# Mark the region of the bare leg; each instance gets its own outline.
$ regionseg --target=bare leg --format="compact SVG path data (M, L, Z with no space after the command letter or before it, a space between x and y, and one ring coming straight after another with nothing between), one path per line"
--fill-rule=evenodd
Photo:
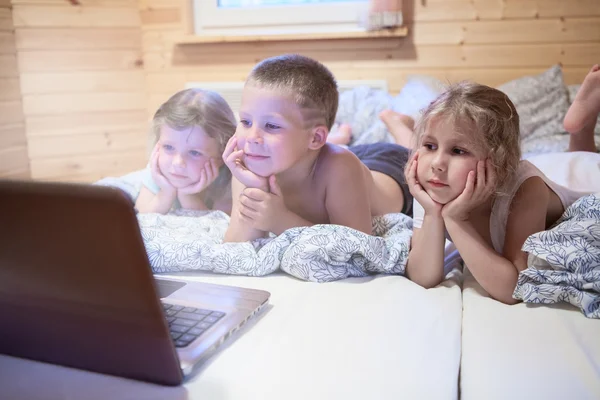
M411 117L388 109L383 111L379 114L379 118L383 121L389 131L394 138L396 143L407 148L411 148L415 121Z
M336 131L331 134L327 136L327 142L328 142L340 145L347 145L351 142L352 134L351 126L348 124L341 124Z
M594 140L594 130L600 111L600 66L595 64L585 78L577 94L564 119L564 127L570 134L569 147L569 151L584 151L597 152Z

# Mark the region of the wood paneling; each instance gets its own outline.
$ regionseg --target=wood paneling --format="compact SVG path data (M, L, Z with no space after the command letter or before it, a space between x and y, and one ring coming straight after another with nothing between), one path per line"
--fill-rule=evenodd
M100 7L94 4L78 6L76 5L70 5L64 0L60 6L33 5L29 3L25 3L22 5L15 4L13 7L13 22L16 28L40 28L44 27L79 28L101 27L110 29L122 27L139 28L140 24L139 12L133 7Z
M16 66L18 62L21 93L18 102L26 131L28 156L31 167L31 175L34 179L79 181L90 182L109 175L117 176L145 167L147 138L148 134L145 87L141 50L140 12L136 0L81 0L74 4L68 1L48 0L14 0L12 13L15 32L13 43L18 57L7 60ZM14 96L12 77L0 69L0 87L11 88L10 94L0 96ZM0 57L5 46L0 32ZM13 99L9 104L16 108L16 103Z
M562 64L566 83L580 83L592 64L600 60L600 2L596 0L421 0L404 0L405 17L409 30L408 38L377 40L330 40L269 43L217 44L175 46L175 40L185 33L183 9L186 0L140 0L143 57L147 80L149 114L171 93L183 88L187 81L243 81L254 64L263 58L282 53L296 52L317 58L328 66L339 79L387 79L391 92L398 92L411 74L427 74L446 81L470 79L494 86L525 75L537 74L558 63Z
M10 6L10 1L0 1L0 178L30 178L29 160L27 152L27 144L20 88L18 76L19 76L16 53L15 39Z

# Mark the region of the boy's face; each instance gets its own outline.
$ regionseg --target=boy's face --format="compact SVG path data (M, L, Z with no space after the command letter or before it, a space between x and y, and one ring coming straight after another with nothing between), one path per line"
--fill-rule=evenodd
M293 166L308 152L311 139L311 130L304 127L304 120L300 107L287 96L278 91L263 88L252 85L246 85L243 92L239 115L240 121L236 130L236 135L238 139L238 148L244 150L244 157L242 161L249 170L260 176L266 177L286 171Z
M188 128L180 131L171 128L164 124L160 131L158 165L161 172L175 188L182 188L198 182L206 163L212 158L216 159L218 165L222 165L221 153L217 141L209 136L199 127Z
M476 171L477 162L483 158L481 154L468 139L467 132L462 132L460 126L445 119L436 118L429 123L418 151L418 159L417 178L420 184L432 199L441 204L446 204L460 195L464 191L469 171Z

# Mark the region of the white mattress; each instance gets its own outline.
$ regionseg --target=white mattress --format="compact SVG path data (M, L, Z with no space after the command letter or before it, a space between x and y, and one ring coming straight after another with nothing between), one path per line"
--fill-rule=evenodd
M355 279L323 284L304 282L282 275L255 278L209 275L196 275L196 280L264 289L272 293L271 308L221 349L180 388L168 388L23 360L0 356L0 387L5 398L49 399L60 398L220 399L311 399L455 399L458 395L458 376L461 346L461 294L459 284L450 279L439 287L428 291L400 276L384 276Z
M462 356L460 387L462 400L525 399L578 399L600 399L600 321L588 319L577 309L568 305L534 305L520 304L509 306L491 299L467 270L466 270L463 293Z

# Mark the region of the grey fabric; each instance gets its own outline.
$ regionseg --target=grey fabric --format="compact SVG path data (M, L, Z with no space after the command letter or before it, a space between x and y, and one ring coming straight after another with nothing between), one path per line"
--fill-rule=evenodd
M562 71L558 64L538 75L524 77L505 83L497 88L505 92L514 104L520 117L520 125L521 135L524 142L539 138L546 138L560 133L567 135L563 127L563 120L570 104L566 87L563 80Z

